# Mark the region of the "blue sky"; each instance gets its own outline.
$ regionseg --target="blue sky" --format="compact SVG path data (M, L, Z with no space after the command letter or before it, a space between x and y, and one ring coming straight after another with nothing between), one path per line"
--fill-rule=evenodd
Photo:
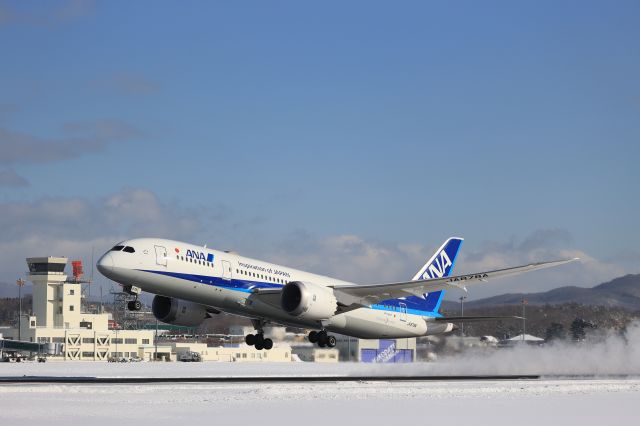
M59 250L70 256L85 256L92 246L101 251L117 239L147 233L205 243L353 279L404 279L447 235L465 236L466 267L486 267L576 253L589 263L552 277L521 282L516 289L536 289L565 284L592 285L621 273L640 272L637 223L640 144L640 5L637 1L597 2L329 2L125 2L60 1L35 3L0 1L0 222L7 231L1 241L0 281L12 282L29 250Z

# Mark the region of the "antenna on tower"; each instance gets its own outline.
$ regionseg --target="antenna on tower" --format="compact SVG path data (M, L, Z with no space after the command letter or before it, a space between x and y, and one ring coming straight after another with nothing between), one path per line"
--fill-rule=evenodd
M91 255L91 269L90 278L90 282L93 282L94 272L94 265L95 267L94 258L94 246L92 246Z

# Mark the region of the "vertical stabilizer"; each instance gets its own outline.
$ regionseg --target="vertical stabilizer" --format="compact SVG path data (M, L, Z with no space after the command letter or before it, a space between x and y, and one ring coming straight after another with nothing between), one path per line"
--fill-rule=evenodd
M463 238L452 237L445 241L443 244L425 264L415 275L411 280L426 279L430 279L447 277L453 270L458 253L463 242Z

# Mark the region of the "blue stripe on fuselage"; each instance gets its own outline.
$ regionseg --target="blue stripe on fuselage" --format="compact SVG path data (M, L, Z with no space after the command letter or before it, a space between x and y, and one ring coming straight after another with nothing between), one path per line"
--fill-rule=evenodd
M146 272L158 274L203 284L215 286L243 292L250 293L253 288L280 288L284 286L281 284L234 279L228 280L220 277L214 276L181 273L164 271L146 270L141 270L142 272Z

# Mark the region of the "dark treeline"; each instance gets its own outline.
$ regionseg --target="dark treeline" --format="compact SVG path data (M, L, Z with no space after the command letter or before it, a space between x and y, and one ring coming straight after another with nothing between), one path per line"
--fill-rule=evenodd
M585 305L574 303L567 303L555 305L527 305L525 309L526 323L526 333L544 338L549 335L558 336L569 334L577 318L600 329L623 330L631 321L640 319L640 312L627 310L623 308ZM490 335L500 338L507 336L516 336L522 332L522 321L516 319L488 322L468 323L464 325L465 336L477 336ZM464 316L522 316L522 304L512 305L468 309L465 305ZM460 310L450 307L442 312L444 316L456 316L460 314Z
M14 326L17 320L19 309L19 298L0 298L0 326ZM29 314L32 310L32 295L29 294L22 297L22 310L23 314Z

